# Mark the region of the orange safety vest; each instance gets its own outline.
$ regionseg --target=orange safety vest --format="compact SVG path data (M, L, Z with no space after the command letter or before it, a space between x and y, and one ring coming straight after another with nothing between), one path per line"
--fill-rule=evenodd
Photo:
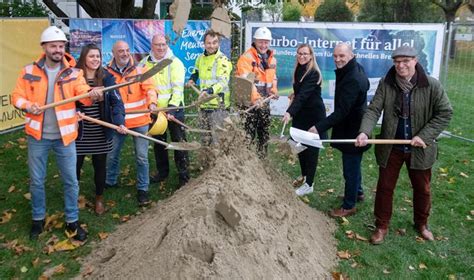
M37 61L24 67L21 71L12 94L13 103L16 108L23 110L35 103L40 106L45 105L47 99L48 85L48 77L44 69L45 55L43 54ZM56 102L79 95L83 94L88 92L90 88L84 79L82 70L71 67L67 60L63 58L60 70L55 80L54 91L54 102ZM66 104L54 107L63 144L67 146L77 138L78 132L78 128L75 102L71 102ZM42 134L44 113L37 115L27 113L25 120L25 130L27 134L41 141ZM86 98L79 101L89 107L92 103L91 99Z
M264 69L261 63L261 60L258 55L257 49L251 46L245 53L241 55L237 63L237 70L236 74L239 76L246 76L250 73L255 73L255 86L251 94L251 101L253 105L259 98L266 97L271 94L278 94L277 86L277 82L276 71L277 62L275 57L273 51L269 50L267 51L268 55L267 63L269 68Z
M151 103L157 103L157 95L151 79L149 79L143 82L134 83L125 87L118 88L122 99L123 100L126 113L130 111L140 110L144 110L148 109ZM106 68L115 78L117 84L127 82L129 78L136 75L140 75L146 72L147 68L138 65L130 55L130 62L122 74L116 69L114 59L109 64ZM150 113L142 113L138 114L126 114L125 119L125 126L128 128L133 128L143 126L148 124L151 122ZM147 94L151 90L154 94Z

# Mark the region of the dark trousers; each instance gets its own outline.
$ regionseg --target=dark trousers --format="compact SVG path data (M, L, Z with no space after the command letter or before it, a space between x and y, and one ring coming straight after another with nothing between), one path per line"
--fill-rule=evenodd
M102 195L104 191L106 178L106 164L107 154L93 154L92 157L92 162L94 170L94 179L96 190L95 189L96 195ZM76 172L78 182L80 179L80 175L83 164L86 155L77 155Z
M343 171L343 175L345 180L345 184L344 197L342 208L347 209L351 209L355 207L357 199L357 196L363 194L362 183L361 185L362 180L361 167L362 153L357 153L353 154L347 153L342 153Z
M308 148L298 154L299 161L301 170L301 174L306 177L306 182L310 187L313 183L314 179L318 162L319 152L319 148L317 148L310 146L308 146L304 145Z
M402 164L406 164L413 191L414 222L416 226L426 225L428 219L431 206L430 181L431 179L431 169L421 170L415 170L410 168L410 163L411 153L406 153L396 149L392 149L386 168L379 167L379 177L377 187L374 212L376 219L376 225L378 228L387 229L391 218L392 212L393 194Z
M245 125L245 129L247 133L250 137L253 143L255 143L255 138L257 138L256 141L258 154L260 157L264 157L267 155L267 151L269 138L269 130L271 122L270 113L270 108L268 106L258 109L251 110L248 115L246 119Z
M165 146L155 143L154 146L154 154L159 178L164 179L168 177L169 173L169 167L168 150L165 149ZM179 180L181 184L186 183L189 179L188 167L189 163L188 151L182 151L174 150L174 159L178 172ZM163 135L152 136L156 139L163 141L167 141L167 135L169 131L172 142L179 142L186 141L185 131L183 127L169 120L167 129ZM175 117L180 121L184 122L184 111L180 110L181 111L177 111Z

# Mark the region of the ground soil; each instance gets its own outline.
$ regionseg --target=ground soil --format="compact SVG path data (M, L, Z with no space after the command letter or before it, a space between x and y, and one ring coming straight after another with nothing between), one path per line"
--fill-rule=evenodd
M227 124L219 149L214 149L209 158L214 159L205 172L169 197L121 226L84 259L80 278L85 277L95 279L323 279L330 278L330 271L336 264L336 249L333 234L336 226L328 217L305 204L295 195L289 178L279 174L256 156L245 144L245 134L233 124Z

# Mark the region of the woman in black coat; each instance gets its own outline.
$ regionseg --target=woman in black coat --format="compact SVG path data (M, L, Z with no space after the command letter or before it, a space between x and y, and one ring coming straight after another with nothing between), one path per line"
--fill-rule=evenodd
M325 108L321 95L321 91L322 75L314 55L314 52L311 46L307 44L301 44L297 49L297 62L295 66L293 88L294 92L289 98L291 103L283 117L282 121L286 123L292 118L292 127L307 131L318 122L326 117ZM308 145L306 150L298 154L302 176L301 185L296 191L297 195L302 196L313 192L313 182L317 166L319 153L319 149ZM327 136L323 134L319 137L324 140Z
M96 190L95 211L99 215L104 213L103 193L105 188L106 166L106 157L112 148L112 142L113 130L106 128L94 123L82 121L80 127L80 134L76 141L77 163L76 167L78 182L81 174L81 169L86 155L91 155L94 169L94 178ZM82 106L79 107L84 114L90 117L99 119L119 125L118 133L125 133L124 126L125 109L119 93L116 91L110 91L103 94L102 98L88 107ZM101 51L96 45L87 45L81 51L77 66L84 71L84 76L91 87L109 86L115 84L115 78L108 72L103 69L101 65L102 61Z

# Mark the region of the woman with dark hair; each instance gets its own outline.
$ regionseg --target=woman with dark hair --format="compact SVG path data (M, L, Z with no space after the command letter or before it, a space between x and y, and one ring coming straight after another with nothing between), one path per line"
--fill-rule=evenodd
M325 107L321 95L321 90L322 76L311 46L307 44L300 44L297 49L297 61L295 67L293 79L293 94L289 96L291 103L281 120L285 123L292 119L292 127L307 131L319 121L326 117ZM296 192L299 197L313 192L313 182L317 166L319 153L319 149L308 145L306 150L298 154L302 176L294 182L295 187L300 185ZM327 138L325 134L320 135L321 139Z
M81 122L79 138L76 140L77 160L77 179L80 180L81 169L86 155L91 155L94 169L94 179L96 190L95 207L95 211L99 216L105 212L103 200L103 194L105 186L106 170L106 156L112 149L112 142L113 130L85 120ZM91 107L79 106L80 110L87 116L94 118L103 120L120 126L119 133L125 133L124 129L124 123L125 109L119 93L115 91L104 92L100 99L95 101ZM83 47L76 67L82 69L87 82L92 87L107 87L115 84L115 78L102 68L102 57L100 49L95 45L91 44Z

